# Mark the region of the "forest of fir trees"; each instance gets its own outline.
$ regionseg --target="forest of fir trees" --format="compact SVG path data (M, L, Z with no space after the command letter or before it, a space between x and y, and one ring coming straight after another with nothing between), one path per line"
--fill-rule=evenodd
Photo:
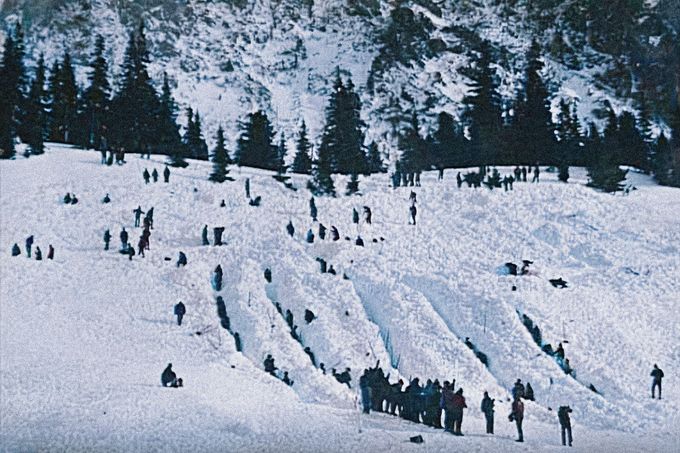
M170 165L181 167L188 165L186 159L212 160L213 166L209 179L216 182L230 181L228 166L235 164L276 171L280 175L287 172L310 175L308 187L314 194L336 196L332 174L341 174L350 176L344 193L353 194L359 191L359 176L387 171L377 143L365 143L367 125L362 121L360 97L350 77L344 79L336 67L325 114L325 122L316 151L304 120L295 133L295 150L291 165L287 166L287 149L283 131L277 134L264 110L248 113L240 126L241 131L233 154L228 151L222 126L214 138L215 148L210 152L203 136L200 113L190 108L185 109L186 125L182 135L178 123L179 108L173 97L167 75L154 83L147 69L150 59L144 28L143 24L130 33L124 59L116 80L111 80L103 37L96 36L89 61L87 87L77 85L72 58L68 52L49 66L40 56L30 77L25 64L25 51L21 26L16 26L6 37L0 67L0 158L14 158L17 140L26 143L26 156L43 154L45 141L73 144L80 147L133 153L166 155ZM604 129L599 131L594 123L582 124L577 116L575 103L567 99L559 100L559 113L553 122L550 106L553 95L541 75L543 67L541 48L535 40L529 48L521 85L513 99L501 99L498 79L493 68L494 50L488 42L483 41L475 51L477 63L470 75L471 89L463 101L463 114L460 124L447 112L401 112L408 120L398 135L399 158L391 179L397 184L412 185L421 172L434 169L526 165L552 166L559 170L561 180L567 182L569 166L587 166L592 186L605 191L619 190L626 173L620 166L629 166L654 175L660 184L680 186L680 107L676 107L670 123L672 138L663 133L653 140L651 120L643 102L637 116L627 110L617 115L611 105L605 105L607 116ZM418 115L437 115L436 128L424 135Z

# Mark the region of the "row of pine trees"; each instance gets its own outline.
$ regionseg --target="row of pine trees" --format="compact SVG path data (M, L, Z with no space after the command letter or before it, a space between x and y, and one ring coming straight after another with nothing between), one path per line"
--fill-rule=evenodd
M131 33L115 90L108 78L109 69L102 36L97 37L89 64L88 86L81 90L76 82L73 65L68 52L48 70L42 57L38 60L33 79L29 80L24 64L25 50L20 25L7 37L0 67L0 95L5 100L0 107L0 152L3 159L14 156L16 136L26 143L31 154L42 154L45 140L75 144L85 147L167 155L173 166L187 166L185 159L212 159L214 167L209 179L220 182L228 180L228 165L235 164L273 170L281 174L287 171L312 175L309 187L314 193L336 195L332 174L350 175L347 193L358 191L358 176L385 171L377 143L364 146L366 125L361 118L361 102L350 77L343 79L337 69L325 114L326 119L316 156L304 121L297 132L296 153L289 169L286 164L286 141L282 132L277 144L271 122L263 110L248 114L232 157L227 149L224 130L220 127L215 138L216 148L210 153L202 135L201 116L190 108L186 110L187 127L182 137L177 123L178 107L173 97L167 75L163 76L160 93L155 88L147 68L150 59L143 24ZM493 66L493 50L489 42L481 42L476 67L469 75L472 82L470 93L464 100L465 112L461 124L446 112L439 113L436 131L423 137L417 111L406 112L410 119L399 135L398 145L402 152L396 168L397 173L413 175L431 169L496 165L536 164L556 166L564 173L568 166L587 166L594 186L607 190L620 187L616 183L625 176L618 165L630 165L655 174L660 183L680 186L680 106L672 122L674 143L661 134L655 142L651 137L651 124L643 108L637 119L630 111L617 116L609 105L606 126L601 134L593 122L585 126L580 123L575 104L562 98L556 124L550 112L551 92L541 75L543 67L540 47L535 40L528 51L523 82L514 99L504 101L499 94L499 85Z

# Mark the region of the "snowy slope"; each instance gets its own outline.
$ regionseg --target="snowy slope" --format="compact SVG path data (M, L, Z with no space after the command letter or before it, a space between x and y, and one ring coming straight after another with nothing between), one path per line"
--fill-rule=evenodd
M303 242L306 231L312 226L304 177L293 176L298 192L290 191L261 170L232 168L235 182L219 185L207 181L209 166L194 161L187 169L173 170L170 183L143 184L143 168L163 170L163 160L131 157L125 166L101 167L98 154L50 144L45 156L0 163L0 263L0 444L5 451L44 449L175 450L282 451L411 450L407 437L421 432L428 452L462 448L476 451L549 450L559 445L555 408L566 403L573 407L577 450L670 451L680 449L679 423L680 323L680 191L653 185L645 175L629 175L638 189L626 197L600 194L584 186L585 176L578 168L567 186L545 172L539 185L516 183L514 192L457 189L451 170L440 183L434 174L425 174L418 195L418 226L407 225L409 188L390 189L384 174L361 180L362 196L316 199L321 223L338 227L342 241ZM304 342L328 368L352 368L353 385L364 367L400 358L395 376L452 379L465 389L469 408L462 428L469 436L459 439L382 414L362 417L363 433L358 434L355 393L314 367L274 307L275 302L292 311ZM537 402L527 403L526 444L522 449L511 442L514 426L506 422L508 389L518 377L533 384ZM117 253L119 229L125 226L134 245L141 230L133 228L132 209L155 207L150 252L131 261ZM577 378L568 377L534 343L516 311L529 315L553 345L563 341ZM240 332L244 351L236 353L232 336L220 326L210 276L217 263L224 268L223 297L233 330ZM49 243L57 249L54 262L10 257L10 246L32 234L45 255ZM485 389L497 400L497 437L484 436L479 402ZM269 352L296 382L291 388L262 372L262 361ZM224 247L201 247L200 232L204 225L226 227ZM187 384L182 390L161 389L158 375L169 361ZM666 372L663 401L651 400L649 371L655 362ZM504 262L533 259L531 276L513 277L498 272ZM351 211L368 204L373 210L373 225L352 225ZM173 323L172 306L181 299L189 310L182 328ZM242 187L249 176L253 196L262 195L262 207L249 206ZM487 369L462 342L467 336L490 360ZM322 257L336 268L339 275L321 274L315 257ZM569 289L554 289L546 280L561 277L569 282ZM78 195L78 205L63 205L60 200L67 191ZM178 269L174 264L179 249L187 254L189 265ZM112 229L112 251L103 251L104 229ZM309 325L303 319L305 308L319 316ZM284 232L289 219L297 228L293 239ZM366 242L364 249L352 244L358 233ZM270 285L262 277L265 267L273 271ZM110 205L99 202L106 192L112 197ZM586 389L592 383L603 395Z

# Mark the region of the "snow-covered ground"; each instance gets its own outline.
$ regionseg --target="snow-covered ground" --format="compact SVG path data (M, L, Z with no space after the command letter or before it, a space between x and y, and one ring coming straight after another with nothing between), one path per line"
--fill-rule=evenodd
M585 186L585 172L574 168L568 185L543 171L541 184L516 183L512 193L455 187L455 171L447 171L443 183L427 173L418 192L418 226L407 225L409 188L390 189L387 175L361 179L362 196L316 199L321 223L338 227L342 240L307 243L302 239L311 224L305 179L294 175L295 193L260 170L231 168L235 183L209 183L210 164L193 162L186 170L172 169L170 183L143 184L143 168L164 170L161 156L146 160L130 155L125 166L102 167L99 154L50 144L46 155L0 163L0 451L70 450L147 451L159 449L209 451L550 451L560 448L556 407L571 404L576 451L680 451L680 341L680 190L656 186L645 175L631 174L629 179L638 189L626 196L601 194ZM364 367L400 359L391 376L454 379L465 389L468 405L461 439L381 413L358 417L354 393L313 366L300 344L293 340L273 301L292 311L304 342L329 369L351 367L354 385ZM133 227L133 208L155 209L150 251L130 261L118 252L120 229L125 226L134 245L141 230ZM514 443L514 424L507 422L509 389L518 377L533 384L537 402L526 404L525 444ZM526 313L540 327L545 341L564 344L577 378L567 377L551 358L540 352L516 312ZM243 353L236 352L232 335L220 327L210 276L217 263L224 269L223 297L232 327L242 337ZM49 243L56 249L54 262L11 257L10 248L33 234L45 257ZM497 399L496 436L485 436L479 404L484 390ZM290 388L262 371L262 361L269 352L296 383ZM654 362L665 371L664 400L651 400L649 373ZM161 389L159 375L169 361L186 383L183 389ZM201 228L224 225L226 246L201 246ZM504 263L524 260L534 260L531 276L513 277L499 272ZM352 224L352 207L360 211L365 204L373 210L373 225ZM181 299L188 308L183 326L175 324L171 308ZM485 368L463 342L466 336L490 359ZM262 195L261 207L249 206L243 188L248 176L253 196ZM321 274L315 257L323 257L339 275ZM80 201L74 206L60 202L66 192L76 193ZM102 235L108 227L113 237L110 251L104 251ZM556 290L547 280L562 277L570 286ZM187 267L174 266L180 249L189 257ZM305 308L319 316L309 325L303 319ZM422 434L424 445L409 444L409 436ZM292 239L284 229L291 219L297 231ZM353 245L358 233L366 242L363 248ZM273 271L270 285L263 277L265 267ZM335 186L343 192L345 181L338 178ZM113 202L100 203L107 192ZM602 394L590 392L592 383Z

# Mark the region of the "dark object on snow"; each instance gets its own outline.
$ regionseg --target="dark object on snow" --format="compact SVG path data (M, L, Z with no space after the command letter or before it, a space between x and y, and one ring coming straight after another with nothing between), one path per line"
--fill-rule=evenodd
M224 199L222 199L220 205L220 207L226 207L226 204Z
M334 376L338 382L342 384L346 384L350 389L352 388L350 383L351 381L351 377L350 372L351 370L348 366L343 372L335 374L335 369L332 370Z
M54 249L52 245L50 244L49 243L48 250L47 259L52 260L54 259Z
M240 335L237 331L235 334L234 332L235 347L237 352L242 352L242 344L241 342Z
M517 288L514 284L511 289L513 291L517 291Z
M73 205L78 203L78 198L74 195L76 194L73 194L71 200L71 204Z
M215 269L214 271L213 278L213 287L215 291L222 291L223 272L220 264L218 264Z
M506 263L505 264L505 268L506 266L509 275L518 275L518 267L517 265L513 263L508 262Z
M331 266L329 267L327 272L330 274L335 275L337 274L336 270L333 267L333 265L329 265Z
M64 204L70 204L71 202L71 197L70 193L68 193L64 196L63 200Z
M311 215L313 221L317 221L317 206L316 208L314 197L311 197L309 202L310 212L310 217Z
M559 279L550 279L549 281L555 288L559 288L564 289L562 288L567 288L567 282L565 281L560 277Z
M222 297L218 296L216 299L217 310L218 316L220 319L221 326L228 331L230 329L230 325L229 318L226 311L226 307Z
M40 247L36 247L35 254L35 259L38 261L42 260L42 253L40 249Z
M562 445L565 446L567 445L567 440L570 447L572 446L572 432L571 427L570 418L569 414L573 412L569 406L561 406L558 410L558 418L561 428L561 435Z
M34 240L33 234L26 239L25 244L27 255L28 258L32 257L31 256L31 248L33 244Z
M286 227L286 229L289 235L292 237L294 236L294 232L295 230L291 220L289 222Z
M15 243L12 248L12 255L13 257L18 256L21 254L21 251L18 245L18 244Z
M416 220L417 210L414 204L409 209L410 215L409 224L416 225Z
M258 196L253 199L250 200L249 203L250 206L254 206L256 207L260 206L261 200L261 196Z
M205 245L209 245L208 234L208 229L207 225L204 225L204 227L202 230L202 245L207 246Z
M187 264L187 258L185 254L181 251L180 250L177 263L177 267L184 266L188 265Z
M274 359L271 354L268 354L264 361L264 371L276 377L275 371L277 370Z
M315 242L314 241L314 235L310 227L306 235L306 242L311 243Z
M481 411L484 413L486 421L486 434L493 434L494 428L494 405L495 399L491 399L488 394L488 392L484 392L484 396L481 403Z
M250 179L248 178L246 178L245 183L245 188L246 198L250 199Z
M595 393L600 394L600 392L596 389L592 383L591 383L588 388L590 388L588 389Z
M170 171L167 165L166 166L163 173L164 178L164 182L167 183L169 182L170 172Z
M353 210L352 217L353 223L358 224L359 222L359 215L356 209L354 207Z
M364 242L362 238L359 236L358 236L355 242L355 245L364 247Z
M157 170L154 168L151 174L154 184L155 183L159 180L158 179L159 175Z
M326 228L323 224L319 223L318 232L319 237L321 240L325 240L326 234Z
M291 329L293 328L294 322L294 317L292 313L289 309L287 309L285 314L285 318L286 322Z
M180 301L174 307L174 313L177 317L177 322L178 326L181 326L183 317L185 315L186 311L185 305Z
M126 252L128 255L130 261L132 261L132 259L135 255L136 253L134 247L128 245L126 251Z
M266 268L264 271L264 277L267 282L270 283L272 282L272 274L270 268Z
M327 271L327 265L326 261L319 257L317 257L316 260L320 265L320 272L322 273L326 273Z
M333 241L338 241L340 238L339 232L335 226L332 226L331 229L331 237Z
M311 310L307 309L305 311L304 318L307 324L311 323L315 318L316 320L316 316Z
M223 245L222 238L222 234L224 233L225 227L215 227L213 228L214 238L214 246L219 246Z
M128 234L124 227L123 228L120 234L121 246L122 249L125 249L127 247L128 239ZM106 233L105 235L105 242L106 240Z
M167 386L175 387L176 385L177 379L176 375L172 369L172 365L173 364L169 363L162 373L161 378L161 382L163 387L169 387Z
M144 172L143 173L143 177L146 184L148 184L150 180L150 175L148 171L149 170L145 168Z
M102 203L106 204L111 202L111 200L109 195L108 192L102 200Z
M532 401L535 401L533 388L531 386L529 382L527 382L526 388L525 390L524 399Z
M291 386L294 384L294 381L289 378L288 371L285 371L282 378L282 381L288 385Z
M364 206L363 209L364 216L365 218L365 222L368 224L372 224L372 214L371 210L368 206Z
M422 436L421 435L417 435L409 438L410 442L418 444L424 443L424 440Z
M522 260L523 264L523 265L520 271L520 275L524 275L528 274L529 270L528 270L530 265L533 264L533 261L527 260Z
M649 375L653 377L652 394L652 398L656 397L655 396L655 390L658 386L659 394L658 399L661 399L662 381L664 374L662 370L654 363L652 372Z
M313 353L310 348L311 347L305 347L304 350L305 353L309 356L312 363L315 367L317 366L316 363L315 357Z

